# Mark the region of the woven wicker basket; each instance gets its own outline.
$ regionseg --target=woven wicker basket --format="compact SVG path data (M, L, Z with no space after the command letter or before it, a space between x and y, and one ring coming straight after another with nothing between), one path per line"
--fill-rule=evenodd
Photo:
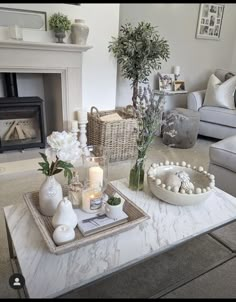
M126 160L135 157L137 153L137 130L138 126L137 121L133 116L132 111L128 109L131 106L127 106L125 109L121 110L97 111L99 110L95 107L91 107L91 111L88 115L88 127L87 131L88 137L88 145L102 145L109 153L109 160L110 162ZM103 121L99 118L105 115L115 114L113 113L118 113L122 118L122 120L107 121Z

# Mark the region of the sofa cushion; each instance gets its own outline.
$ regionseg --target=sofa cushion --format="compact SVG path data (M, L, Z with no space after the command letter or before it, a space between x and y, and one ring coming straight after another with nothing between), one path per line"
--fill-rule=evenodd
M233 110L219 107L204 106L199 109L200 115L200 120L206 122L218 124L236 128L236 109Z
M213 74L212 74L209 79L208 83L205 97L204 101L203 106L214 106L226 108L231 109L235 109L234 96L236 85L236 76L231 77L231 78L226 81L222 82Z
M210 162L230 170L234 172L236 172L236 135L235 135L222 140L218 142L211 145L209 150Z

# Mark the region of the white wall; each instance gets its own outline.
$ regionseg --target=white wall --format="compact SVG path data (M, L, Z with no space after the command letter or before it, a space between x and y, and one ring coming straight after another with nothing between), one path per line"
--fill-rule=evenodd
M195 36L198 19L199 8L200 4L156 4L121 4L120 9L120 25L130 22L134 25L141 21L149 22L154 26L158 26L158 30L161 36L168 40L170 47L170 59L162 64L162 69L158 71L165 73L171 73L173 66L178 65L181 67L181 78L185 80L186 88L189 91L206 88L206 84L210 74L217 68L231 69L232 64L231 62L234 50L236 19L236 4L225 4L224 16L222 25L220 41L214 40L210 40L196 39ZM131 98L132 92L130 86L130 82L123 79L119 72L118 76L117 93L117 105L122 106L131 103ZM154 89L158 88L156 72L155 70L150 77L150 83ZM235 68L236 66L236 54L235 56Z
M120 4L82 4L81 6L77 6L66 4L55 4L1 4L1 7L5 7L25 9L31 10L46 11L48 20L52 13L59 12L68 15L72 22L77 18L84 19L89 28L89 34L87 44L93 46L93 48L83 54L83 85L82 92L84 107L89 108L94 105L98 107L98 109L112 109L115 107L116 99L116 84L117 68L116 61L110 53L108 53L108 45L112 36L116 37L118 35L119 19L119 8ZM54 35L52 31L24 30L23 35L24 40L33 41L40 41L51 42L55 41ZM7 28L0 28L0 39L7 39ZM69 32L65 41L70 42Z

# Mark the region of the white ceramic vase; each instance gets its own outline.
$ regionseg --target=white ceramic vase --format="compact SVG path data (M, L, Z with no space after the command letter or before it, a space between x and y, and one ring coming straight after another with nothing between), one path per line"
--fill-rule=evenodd
M89 27L86 25L84 20L80 19L75 19L75 23L72 24L71 29L71 36L72 44L85 45L86 45L87 40L89 32Z
M69 201L67 197L65 197L58 205L56 211L56 212L52 219L52 224L54 228L56 228L61 225L67 225L73 228L74 229L77 225L78 221L77 216L75 213L75 212L72 207L72 203Z
M54 175L52 176L47 176L46 180L43 182L39 190L39 203L40 211L43 215L48 216L52 216L55 214L57 207L59 203L63 198L63 195L62 188L59 182L55 179Z

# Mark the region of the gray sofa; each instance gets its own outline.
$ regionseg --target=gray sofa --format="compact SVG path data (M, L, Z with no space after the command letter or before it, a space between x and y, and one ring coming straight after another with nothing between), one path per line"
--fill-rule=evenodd
M187 105L188 109L191 109L195 111L199 111L200 115L200 123L199 134L202 135L219 139L223 139L230 136L236 135L236 109L233 110L219 107L202 106L204 99L206 90L200 90L202 91L197 91L189 93L187 97ZM231 71L224 70L220 69L217 69L214 74L219 78L222 82L225 81L225 75ZM234 71L233 74L236 74Z

